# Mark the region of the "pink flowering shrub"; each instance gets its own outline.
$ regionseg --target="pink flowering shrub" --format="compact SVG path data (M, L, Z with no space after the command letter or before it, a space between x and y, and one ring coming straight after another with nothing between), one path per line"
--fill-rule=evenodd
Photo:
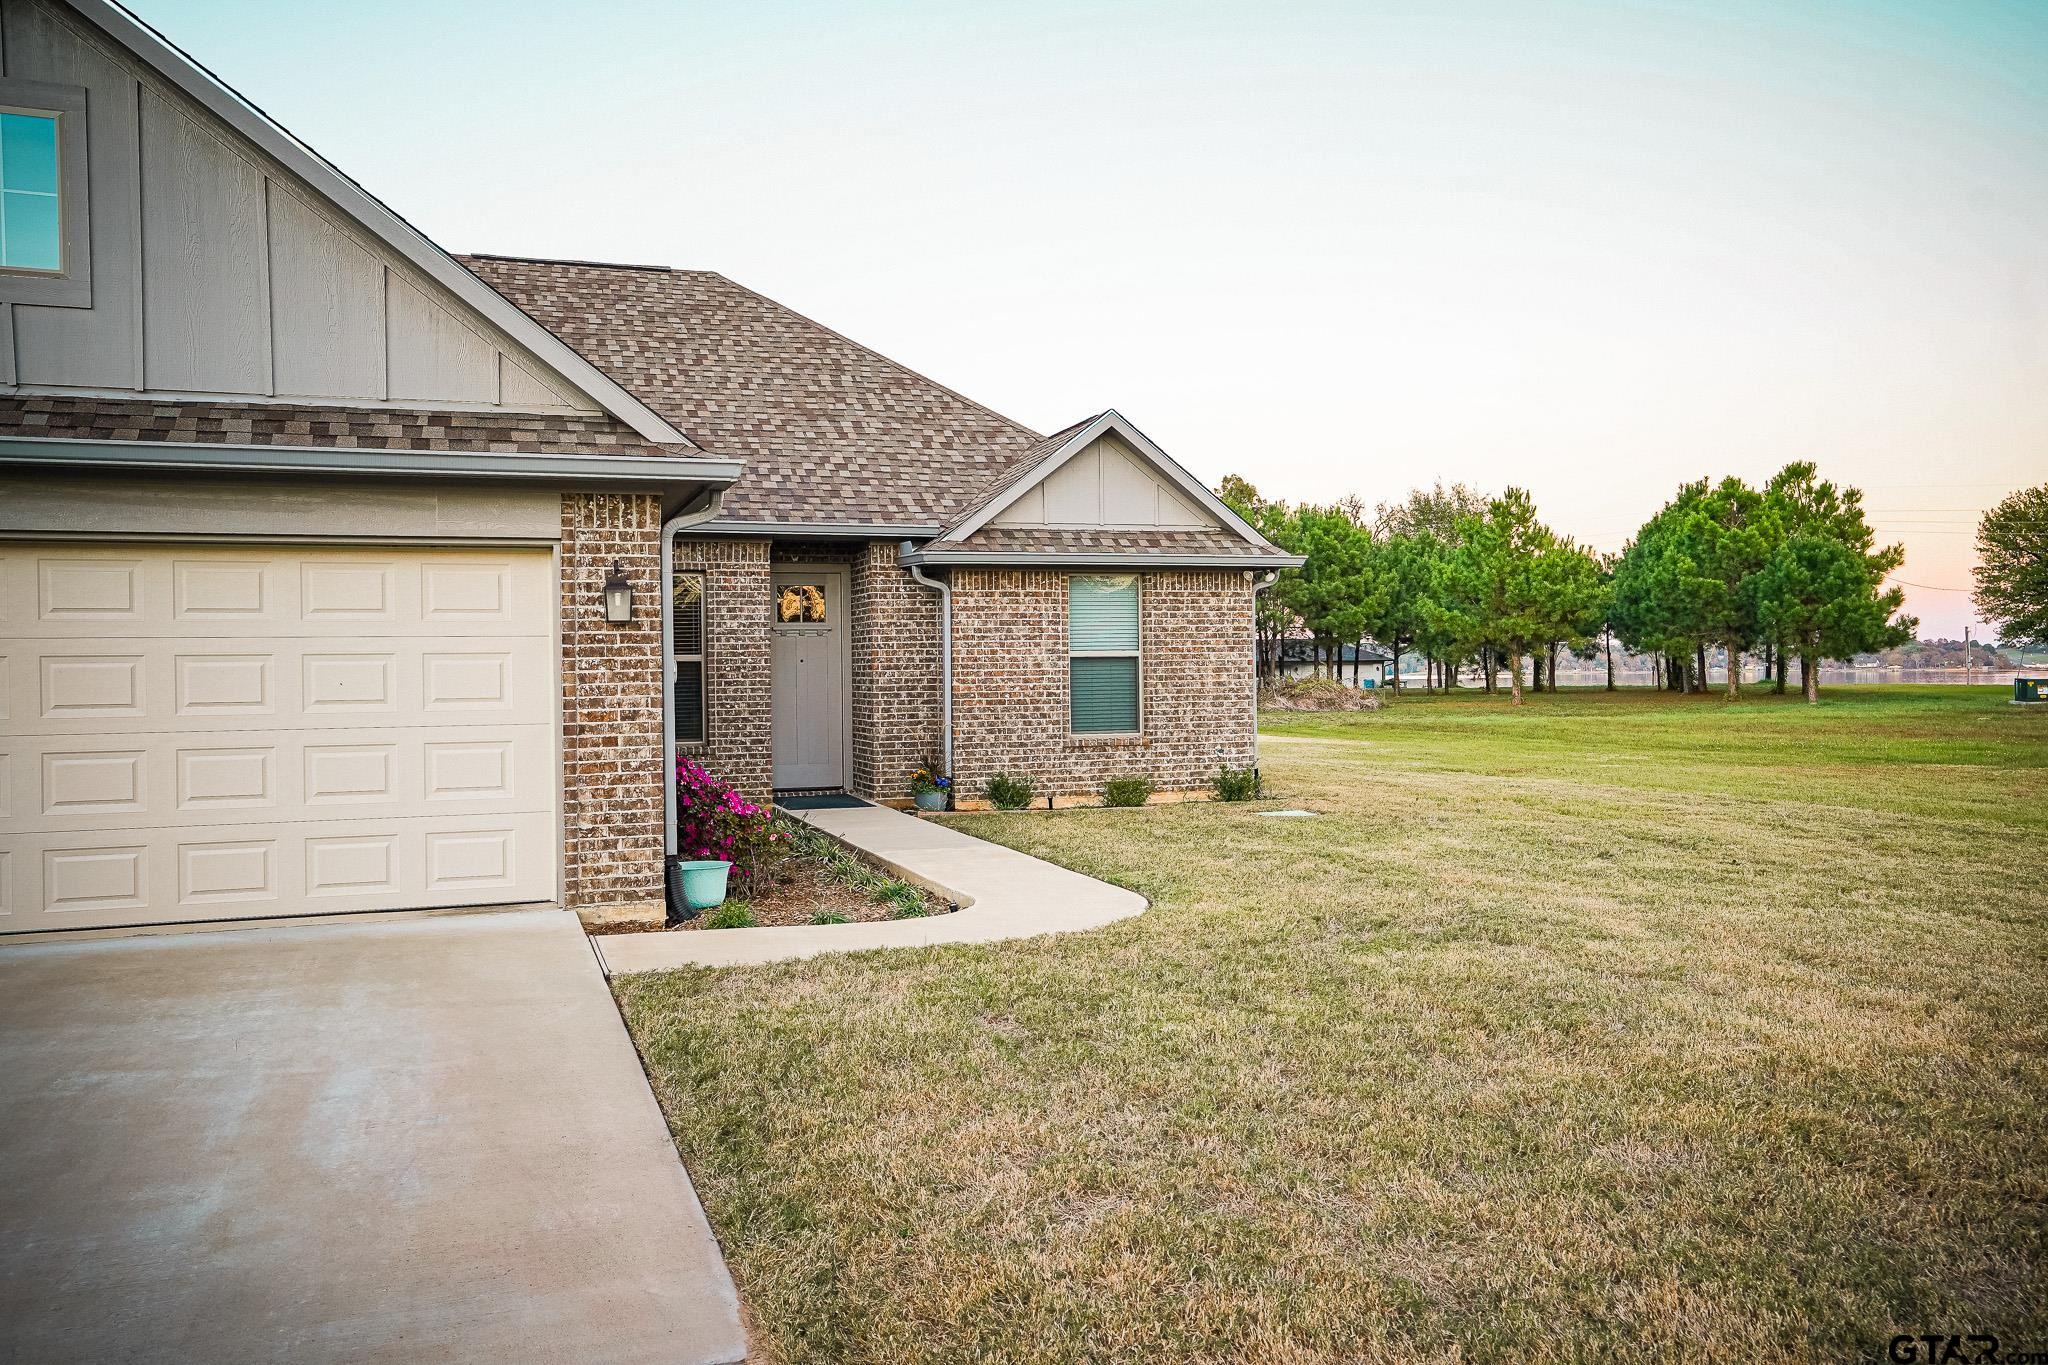
M747 800L730 786L687 757L678 757L676 769L678 856L685 860L727 860L733 864L732 877L738 890L746 892L766 877L788 836L775 828L771 811Z

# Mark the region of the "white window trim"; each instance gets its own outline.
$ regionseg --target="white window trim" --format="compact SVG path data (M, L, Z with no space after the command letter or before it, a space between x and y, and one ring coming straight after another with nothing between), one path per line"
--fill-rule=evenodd
M1075 579L1081 577L1120 577L1122 574L1067 574L1067 683L1066 729L1068 739L1077 741L1122 740L1142 737L1145 732L1145 668L1143 644L1145 574L1129 574L1138 595L1139 647L1128 650L1076 650L1072 644L1072 586ZM1129 658L1136 661L1137 724L1135 729L1110 731L1078 731L1073 728L1073 674L1072 661L1077 658Z
M86 88L0 77L0 111L57 118L58 189L63 267L58 272L0 267L0 302L36 306L91 308L91 281L87 98Z
M697 684L700 724L700 735L686 738L678 730L675 741L678 747L703 745L709 742L711 729L708 702L708 671L705 666L704 650L708 625L707 599L708 584L703 570L680 569L675 571L675 578L692 577L698 581L697 611L699 616L698 631L699 650L692 654L679 648L680 633L674 630L674 585L671 583L667 606L671 614L671 639L679 643L672 656L675 682L670 701L672 709L683 686L682 664L694 662L698 665Z

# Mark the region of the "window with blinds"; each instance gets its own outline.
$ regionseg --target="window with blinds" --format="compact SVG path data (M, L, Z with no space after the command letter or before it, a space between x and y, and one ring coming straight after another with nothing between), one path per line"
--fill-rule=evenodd
M1075 575L1069 578L1070 731L1077 734L1137 733L1140 729L1140 581L1136 575Z
M675 675L673 698L676 739L680 744L705 740L704 625L704 575L699 572L679 572L674 577L671 606Z

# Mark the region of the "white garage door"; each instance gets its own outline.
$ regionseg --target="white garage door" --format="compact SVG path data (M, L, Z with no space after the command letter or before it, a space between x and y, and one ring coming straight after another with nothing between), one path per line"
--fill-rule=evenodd
M0 932L554 899L557 855L552 561L546 552L238 546L0 545Z

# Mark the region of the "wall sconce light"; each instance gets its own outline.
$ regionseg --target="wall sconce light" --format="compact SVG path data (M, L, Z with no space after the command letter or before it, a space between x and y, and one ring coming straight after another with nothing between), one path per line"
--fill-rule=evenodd
M603 587L604 616L607 622L613 624L625 624L630 622L632 617L632 586L625 576L622 564L615 559L612 570Z

